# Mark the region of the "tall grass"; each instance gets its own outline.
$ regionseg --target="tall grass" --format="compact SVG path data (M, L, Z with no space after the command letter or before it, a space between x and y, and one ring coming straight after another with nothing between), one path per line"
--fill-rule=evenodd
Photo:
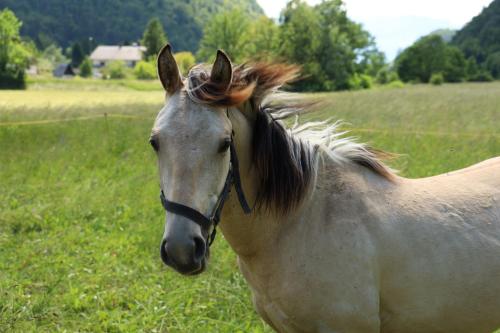
M0 140L0 331L21 332L270 332L253 310L248 289L236 266L236 258L221 237L216 243L208 272L196 278L184 278L164 267L159 258L159 244L163 230L164 214L158 199L158 182L155 157L148 144L149 131L163 100L162 92L118 91L91 91L59 93L49 90L0 93ZM403 154L394 164L404 175L414 177L433 175L469 165L500 153L500 84L476 85L462 84L437 87L409 87L403 89L331 94L320 96L327 99L320 112L307 116L313 118L340 118L350 122L355 135L377 147ZM69 118L86 115L100 115L94 119L54 123L16 125L11 123L45 119ZM103 113L135 115L134 119L103 117Z

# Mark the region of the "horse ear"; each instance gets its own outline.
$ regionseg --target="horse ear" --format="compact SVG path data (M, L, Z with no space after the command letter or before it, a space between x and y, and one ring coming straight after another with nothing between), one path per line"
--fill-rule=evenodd
M228 56L222 51L218 49L216 59L211 72L211 80L227 88L230 86L232 79L233 72L231 62Z
M173 57L170 44L168 44L163 47L159 53L158 57L157 62L158 75L163 86L167 93L171 95L178 91L183 85L181 76L177 65L174 57Z

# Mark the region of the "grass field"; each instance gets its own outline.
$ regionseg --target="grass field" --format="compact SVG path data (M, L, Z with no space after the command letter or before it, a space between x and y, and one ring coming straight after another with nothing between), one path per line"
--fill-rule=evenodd
M0 331L19 332L270 332L251 307L249 290L237 269L235 257L221 237L214 245L214 251L208 272L196 278L184 278L164 267L159 258L159 245L163 231L163 212L158 199L158 184L155 157L148 144L150 128L164 98L162 91L127 84L111 86L77 83L59 85L44 81L33 84L33 89L23 92L0 92ZM463 167L500 154L500 83L448 85L437 87L423 86L317 95L325 100L319 112L307 116L311 119L333 117L350 123L352 134L380 148L403 155L391 164L408 177L428 176Z

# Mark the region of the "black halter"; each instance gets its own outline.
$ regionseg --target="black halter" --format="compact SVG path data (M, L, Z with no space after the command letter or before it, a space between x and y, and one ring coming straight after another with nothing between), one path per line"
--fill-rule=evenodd
M239 169L239 165L236 152L233 141L233 137L231 137L230 148L230 161L229 170L222 190L214 207L212 214L208 218L203 214L192 208L178 203L167 200L164 194L163 190L161 190L160 198L163 206L166 211L183 216L198 224L203 228L209 229L213 224L213 229L208 241L208 247L212 244L216 235L216 228L220 220L220 216L225 202L228 197L231 190L231 186L234 184L241 206L245 214L249 214L251 210L244 195L241 184Z

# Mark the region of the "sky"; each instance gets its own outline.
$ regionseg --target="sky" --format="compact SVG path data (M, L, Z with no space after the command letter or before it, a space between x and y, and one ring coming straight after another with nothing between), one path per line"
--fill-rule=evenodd
M438 29L448 28L455 29L460 29L475 16L479 14L483 8L489 5L494 0L373 0L344 0L348 15L351 19L363 25L375 38L379 49L385 52L388 60L393 60L399 51L409 46L420 37ZM269 17L277 18L288 0L256 0ZM321 0L305 0L312 5L317 4Z

